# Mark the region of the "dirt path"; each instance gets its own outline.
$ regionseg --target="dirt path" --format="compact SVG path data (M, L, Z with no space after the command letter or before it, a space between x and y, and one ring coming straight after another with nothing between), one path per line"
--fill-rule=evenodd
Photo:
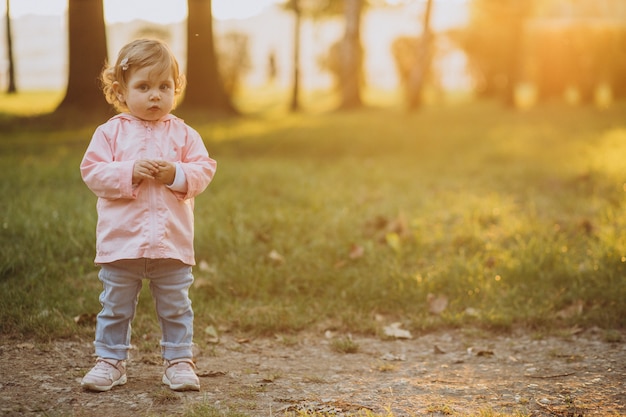
M107 393L93 393L82 391L79 386L80 379L93 363L91 342L63 341L43 346L25 342L19 343L0 339L0 416L141 416L182 415L194 404L200 403L221 410L234 410L249 416L278 416L304 410L332 415L348 415L366 409L384 415L390 410L395 416L471 415L486 410L541 416L589 416L626 415L626 333L617 344L603 341L602 332L590 330L565 338L532 339L529 335L509 336L468 335L458 331L429 334L409 340L384 341L372 338L354 338L353 343L359 347L357 353L337 353L331 340L323 335L306 334L283 339L235 340L227 336L210 351L199 352L197 362L202 388L201 392L173 393L160 384L162 370L158 355L135 353L128 365L128 383Z

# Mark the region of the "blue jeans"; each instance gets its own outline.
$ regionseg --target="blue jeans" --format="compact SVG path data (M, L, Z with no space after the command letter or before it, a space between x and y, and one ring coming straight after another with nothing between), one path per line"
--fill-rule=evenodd
M163 358L167 360L192 357L193 322L194 315L188 293L193 280L190 266L174 259L127 259L101 265L99 278L103 285L100 301L102 309L97 318L95 341L95 353L99 357L121 360L127 359L131 335L131 322L134 317L143 279L148 279L155 305L162 333L161 345Z

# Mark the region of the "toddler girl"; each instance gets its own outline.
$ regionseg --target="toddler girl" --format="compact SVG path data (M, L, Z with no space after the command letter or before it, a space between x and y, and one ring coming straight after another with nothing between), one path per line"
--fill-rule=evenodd
M217 164L209 155L199 134L180 119L170 114L186 83L177 62L169 48L162 41L141 39L131 42L122 48L114 65L105 68L101 76L105 97L120 113L96 129L80 166L82 177L86 184L97 196L96 264L100 266L99 276L103 289L99 300L103 308L97 317L95 340L96 365L83 377L81 385L87 390L106 391L117 385L126 383L126 362L130 345L131 326L143 280L148 279L162 333L161 345L165 368L162 381L174 390L200 390L192 359L193 313L188 293L193 280L190 266L195 265L193 243L193 220L194 197L204 191L214 176Z

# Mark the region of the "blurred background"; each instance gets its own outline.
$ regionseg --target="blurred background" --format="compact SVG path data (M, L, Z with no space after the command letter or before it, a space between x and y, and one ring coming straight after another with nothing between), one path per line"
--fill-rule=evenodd
M105 61L113 61L122 45L138 37L157 37L169 43L185 71L189 84L175 111L200 133L220 167L210 190L198 197L196 215L197 281L194 304L202 329L234 329L272 335L311 327L377 334L383 324L400 322L414 332L445 326L482 325L491 329L569 327L577 335L581 326L624 330L626 323L626 37L626 0L0 0L0 165L3 169L0 221L0 334L69 335L79 327L86 336L91 328L74 322L73 317L97 313L99 286L93 264L95 219L94 196L83 184L78 167L93 128L113 114L97 84ZM147 300L141 309L136 335L152 334L157 326Z
M4 91L63 91L67 88L70 63L68 37L90 38L97 32L91 24L72 30L68 21L73 6L81 9L81 20L91 19L85 9L103 8L102 18L106 28L106 55L112 61L121 46L134 38L147 36L161 38L170 44L185 69L188 64L187 55L189 34L187 24L188 7L210 7L216 57L224 88L229 97L236 99L253 89L265 91L320 91L340 94L340 107L353 107L369 100L367 92L387 92L415 108L424 102L460 98L496 98L505 104L526 108L543 101L560 100L569 104L590 104L605 108L626 94L626 2L622 0L215 0L95 0L91 2L71 0L4 0L0 6L3 17L0 32L0 88ZM292 108L298 105L298 92L292 96ZM77 59L86 59L88 52L83 50ZM355 56L354 63L345 63L349 56ZM342 76L355 80L355 87Z

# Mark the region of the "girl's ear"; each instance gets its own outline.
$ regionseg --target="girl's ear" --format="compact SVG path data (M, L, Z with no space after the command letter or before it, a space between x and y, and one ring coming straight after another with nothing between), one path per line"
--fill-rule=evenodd
M120 85L118 81L114 81L112 85L113 92L114 92L117 98L121 103L125 102L124 92Z

